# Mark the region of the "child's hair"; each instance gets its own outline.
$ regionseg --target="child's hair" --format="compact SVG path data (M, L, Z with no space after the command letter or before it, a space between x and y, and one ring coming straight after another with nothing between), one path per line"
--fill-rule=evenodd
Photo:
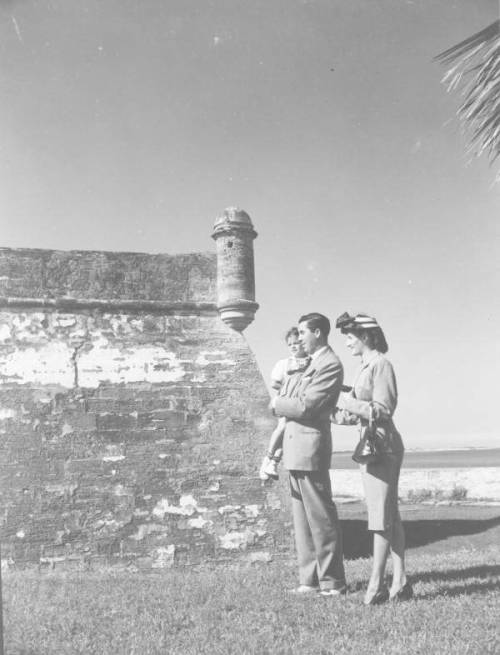
M293 326L288 330L287 331L285 335L285 342L288 344L289 339L292 337L298 338L299 336L299 332L297 327Z

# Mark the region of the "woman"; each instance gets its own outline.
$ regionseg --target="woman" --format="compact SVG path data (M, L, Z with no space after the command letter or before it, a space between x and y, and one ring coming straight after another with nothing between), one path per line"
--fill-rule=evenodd
M383 332L375 319L363 314L353 316L345 313L337 320L336 325L346 337L346 345L353 355L361 357L362 365L351 391L341 395L334 422L347 424L360 423L362 431L368 423L371 413L377 427L377 434L381 436L384 452L380 459L360 466L368 513L368 529L374 533L373 548L373 564L371 576L364 600L365 605L379 604L389 599L395 601L406 600L412 597L413 591L405 573L404 559L405 537L398 507L398 479L404 452L402 440L391 419L397 405L397 387L392 365L383 355L389 350ZM393 567L393 577L390 592L384 584L384 572L390 551Z

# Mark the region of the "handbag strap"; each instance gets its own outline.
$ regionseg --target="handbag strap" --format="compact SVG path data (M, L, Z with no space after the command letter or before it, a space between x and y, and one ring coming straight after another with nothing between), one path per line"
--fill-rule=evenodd
M370 402L369 409L369 413L368 424L370 428L370 429L374 427L375 423L375 412L374 407L372 402Z
M376 431L376 426L375 411L372 401L369 405L369 410L368 425L365 432L369 440L373 440L373 436Z

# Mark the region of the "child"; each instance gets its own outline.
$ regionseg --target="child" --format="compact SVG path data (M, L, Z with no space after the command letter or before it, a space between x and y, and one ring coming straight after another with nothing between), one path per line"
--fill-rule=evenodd
M293 327L287 331L285 338L290 355L287 359L278 360L271 373L271 387L280 394L291 394L296 387L303 372L309 364L310 359L305 353L299 340L299 335L297 327ZM264 458L259 473L260 480L278 479L277 467L282 455L282 446L286 423L286 417L281 417L271 436L267 452Z

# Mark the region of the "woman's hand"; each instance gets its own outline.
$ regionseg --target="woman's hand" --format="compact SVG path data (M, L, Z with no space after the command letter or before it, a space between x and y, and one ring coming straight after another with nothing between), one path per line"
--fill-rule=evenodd
M351 413L346 410L337 407L334 411L331 416L331 422L340 425L356 425L359 420L357 416Z

